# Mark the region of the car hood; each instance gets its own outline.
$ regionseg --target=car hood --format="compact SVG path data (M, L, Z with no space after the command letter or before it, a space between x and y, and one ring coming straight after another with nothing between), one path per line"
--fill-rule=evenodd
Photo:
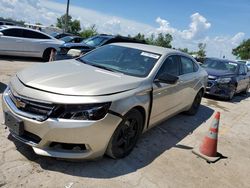
M84 43L65 43L61 46L67 48L75 48L73 47L84 48L92 49L95 48Z
M143 78L139 78L118 73L116 73L101 69L88 65L82 63L75 60L65 60L51 63L36 65L30 68L24 70L18 73L17 72L17 76L22 83L27 86L37 89L54 93L66 95L85 96L95 96L108 95L122 92L134 89L134 88L138 87L143 80Z
M220 70L208 68L204 68L207 72L209 76L220 77L226 77L235 76L236 74L230 71Z

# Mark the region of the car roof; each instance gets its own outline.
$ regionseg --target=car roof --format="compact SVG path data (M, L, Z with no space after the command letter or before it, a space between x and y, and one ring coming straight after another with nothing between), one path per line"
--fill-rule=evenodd
M11 26L7 25L6 27L4 24L4 28L0 27L0 29L4 29L3 30L12 28L13 29L20 29L32 31L40 33L45 35L51 38L53 37L47 34L48 33L41 32L41 31L29 28L18 26Z
M152 45L137 43L112 43L112 45L120 46L124 47L133 48L145 51L154 53L162 55L165 55L171 53L176 53L180 54L187 55L187 54L181 52L173 49L161 47Z
M233 60L225 59L218 58L212 57L207 57L204 59L210 59L219 61L228 62L232 62L238 64L244 64L244 63Z

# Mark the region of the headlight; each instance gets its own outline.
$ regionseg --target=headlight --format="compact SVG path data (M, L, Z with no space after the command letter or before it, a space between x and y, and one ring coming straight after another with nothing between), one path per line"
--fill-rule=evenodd
M219 83L223 83L221 84L225 83L229 83L231 80L231 78L219 78L215 80Z
M53 113L50 116L50 117L55 118L70 119L77 120L99 120L105 117L106 113L107 114L111 104L111 102L109 102L107 103L88 104L70 105L61 105L57 106Z

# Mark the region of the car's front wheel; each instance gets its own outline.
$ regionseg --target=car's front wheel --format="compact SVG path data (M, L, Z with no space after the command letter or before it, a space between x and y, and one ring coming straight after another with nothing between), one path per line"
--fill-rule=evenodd
M231 101L233 98L236 92L236 86L233 86L229 94L226 98L226 100Z
M248 94L249 88L250 88L250 84L248 84L246 88L243 92L243 94Z
M128 155L133 149L136 144L139 137L142 131L143 123L143 119L142 115L138 110L134 109L130 111L125 115L123 120L116 129L112 136L107 149L106 154L111 157L116 159L118 158L122 158Z

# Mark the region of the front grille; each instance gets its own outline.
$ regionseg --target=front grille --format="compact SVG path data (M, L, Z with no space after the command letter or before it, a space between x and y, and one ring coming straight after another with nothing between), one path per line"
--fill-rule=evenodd
M70 49L68 48L61 47L59 52L57 53L60 55L66 55Z
M213 83L209 82L207 83L207 87L212 87Z
M52 104L40 102L35 101L31 99L28 99L15 95L9 89L9 93L8 93L10 98L18 110L31 114L43 116L48 117L50 113L52 113L53 108L54 110L54 105Z

